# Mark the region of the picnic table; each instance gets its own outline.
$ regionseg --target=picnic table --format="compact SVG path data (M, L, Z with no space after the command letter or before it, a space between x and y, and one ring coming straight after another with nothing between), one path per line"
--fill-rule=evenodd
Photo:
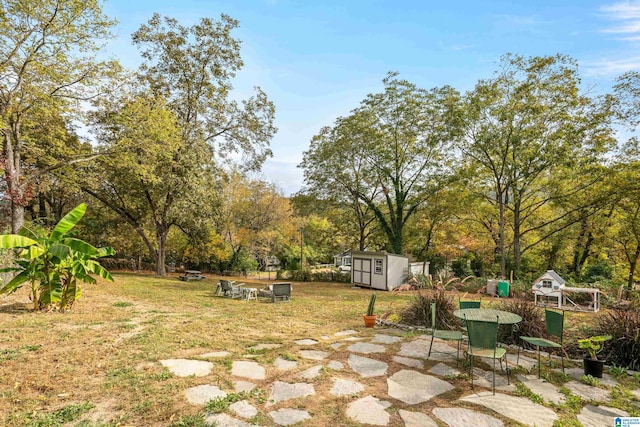
M468 308L464 309L454 310L453 315L458 318L464 320L464 319L469 320L491 321L495 322L497 316L499 325L508 324L516 324L522 322L522 317L514 313L501 310L482 308Z
M184 274L180 276L179 275L179 279L183 281L202 280L206 278L206 277L201 274L201 271L195 270L185 270Z

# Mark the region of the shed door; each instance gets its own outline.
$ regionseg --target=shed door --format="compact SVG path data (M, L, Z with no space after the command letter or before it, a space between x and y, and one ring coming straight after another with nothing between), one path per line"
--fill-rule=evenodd
M358 284L371 287L371 259L354 258L352 263L353 275L354 284Z

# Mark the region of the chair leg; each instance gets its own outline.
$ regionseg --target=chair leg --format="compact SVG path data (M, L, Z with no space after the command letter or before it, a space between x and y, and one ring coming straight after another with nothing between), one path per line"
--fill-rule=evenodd
M538 360L538 379L540 379L541 375L541 363L540 348L541 347L537 346Z
M506 352L504 356L506 369L508 385L510 384L510 369L508 365L507 355Z
M496 372L496 360L494 356L493 361L493 395L495 395L495 390Z
M433 334L432 337L430 345L428 354L427 359L428 360L430 356L432 349L434 338Z
M458 367L459 363L459 357L461 342L461 340L458 340L457 352L456 361L456 367Z
M470 364L469 368L471 380L471 388L473 391L474 387L473 378L474 377L473 372L473 363L474 359L473 355L470 355Z

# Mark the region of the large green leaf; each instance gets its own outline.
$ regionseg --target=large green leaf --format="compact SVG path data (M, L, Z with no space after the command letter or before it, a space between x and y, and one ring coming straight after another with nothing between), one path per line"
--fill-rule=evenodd
M25 248L36 244L38 243L34 240L28 237L12 234L8 235L0 235L0 248L6 249L21 248Z
M63 235L72 229L80 220L84 215L86 211L86 204L82 203L75 208L62 218L55 227L52 232L49 240L52 241L58 240Z
M98 253L97 257L102 257L115 255L116 252L115 251L113 247L103 247L98 249Z
M21 287L23 283L27 282L29 279L29 275L27 271L22 271L20 274L16 275L13 279L0 289L0 294L9 294L14 292Z
M100 264L94 261L89 261L88 260L87 265L94 273L99 275L100 277L109 281L113 282L113 278L107 270L103 268Z
M49 248L49 252L54 256L61 260L66 258L70 256L71 252L71 248L69 246L62 244L54 244Z
M93 256L99 256L99 250L93 246L86 242L82 240L74 238L68 238L64 239L64 243L73 250L82 254Z

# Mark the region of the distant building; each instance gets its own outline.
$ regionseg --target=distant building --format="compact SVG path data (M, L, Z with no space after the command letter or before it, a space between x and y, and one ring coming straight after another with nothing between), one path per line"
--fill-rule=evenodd
M360 252L353 251L351 254L353 258L351 272L352 283L357 286L390 291L404 283L407 279L409 272L409 259L405 256L390 254L383 252Z
M351 252L352 251L348 250L336 255L334 255L334 265L335 267L346 266L351 266L352 262L351 261Z

